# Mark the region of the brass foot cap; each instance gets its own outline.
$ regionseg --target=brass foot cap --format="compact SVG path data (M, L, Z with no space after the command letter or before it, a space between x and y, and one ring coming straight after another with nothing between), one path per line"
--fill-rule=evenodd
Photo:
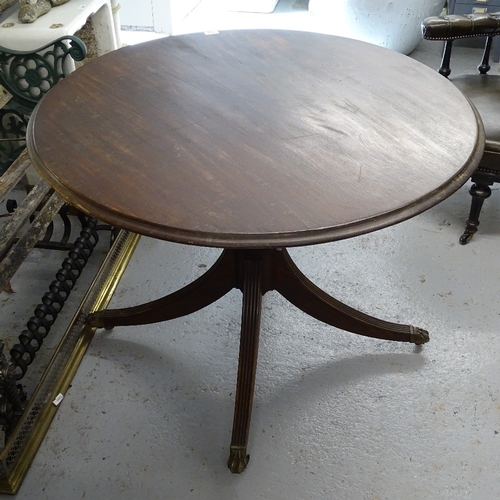
M410 334L410 342L411 342L417 345L421 345L427 343L430 339L428 331L416 327L412 327L412 330Z
M467 244L471 240L474 235L476 231L465 231L463 235L459 238L459 242L462 246L463 245Z
M230 448L230 455L228 461L228 467L232 473L241 473L245 470L250 458L246 451L246 447L232 446Z
M87 318L86 323L90 326L96 328L105 328L104 320L99 312L95 312L97 313L91 313Z

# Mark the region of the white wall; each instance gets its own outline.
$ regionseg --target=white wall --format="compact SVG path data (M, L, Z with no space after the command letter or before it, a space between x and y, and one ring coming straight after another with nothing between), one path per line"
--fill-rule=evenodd
M135 28L145 28L148 30L153 30L154 25L153 20L153 11L152 0L119 0L120 8L119 12L120 20L120 25Z
M176 32L176 27L202 0L120 0L120 22L122 26L129 27L162 33L170 34Z
M172 19L176 21L181 20L199 4L202 0L170 0L172 16Z

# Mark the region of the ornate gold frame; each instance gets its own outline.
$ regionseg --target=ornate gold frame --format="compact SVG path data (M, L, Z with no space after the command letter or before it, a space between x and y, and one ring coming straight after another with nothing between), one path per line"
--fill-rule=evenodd
M0 493L16 494L36 454L58 408L54 401L59 394L65 394L92 339L95 329L86 325L86 318L90 313L106 308L139 242L140 236L126 231L121 231L118 235L57 347L50 361L34 391L21 418L0 454Z

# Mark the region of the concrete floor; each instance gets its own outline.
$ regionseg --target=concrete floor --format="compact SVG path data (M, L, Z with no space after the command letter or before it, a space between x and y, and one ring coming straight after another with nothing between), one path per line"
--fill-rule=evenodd
M252 459L243 475L231 475L225 466L230 439L236 375L241 294L235 290L215 304L188 317L148 327L118 327L110 332L98 331L19 492L18 499L188 499L345 500L500 499L500 363L499 313L496 298L500 292L498 249L500 238L500 198L496 189L484 207L480 231L466 247L457 244L471 201L465 186L452 197L427 212L393 227L346 241L290 250L300 268L318 285L353 307L387 320L412 324L430 330L431 342L422 347L365 338L334 329L306 316L274 293L265 295L260 353L249 450ZM184 246L143 238L111 305L124 306L154 298L191 281L216 259L218 250ZM435 67L439 62L440 44L423 43L411 56ZM459 73L478 50L459 48Z

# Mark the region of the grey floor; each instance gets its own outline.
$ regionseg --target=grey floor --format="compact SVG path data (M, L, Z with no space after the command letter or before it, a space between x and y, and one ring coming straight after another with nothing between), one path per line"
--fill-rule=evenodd
M214 305L185 318L148 327L118 327L110 332L98 331L19 492L18 499L46 499L295 499L389 500L396 499L500 499L500 318L496 300L500 293L498 250L500 242L500 198L496 189L484 207L480 231L467 247L457 244L470 203L466 185L449 199L421 215L396 226L346 241L290 250L302 270L316 283L346 303L384 319L412 324L430 330L431 342L421 347L363 338L324 325L303 314L274 293L265 295L256 391L249 449L252 459L243 475L231 475L225 467L231 430L237 362L241 293L234 291ZM218 250L183 246L143 238L113 300L113 306L123 306L157 297L192 280L216 259ZM440 44L423 43L411 56L436 68L439 60ZM458 47L457 73L475 67L478 50Z

